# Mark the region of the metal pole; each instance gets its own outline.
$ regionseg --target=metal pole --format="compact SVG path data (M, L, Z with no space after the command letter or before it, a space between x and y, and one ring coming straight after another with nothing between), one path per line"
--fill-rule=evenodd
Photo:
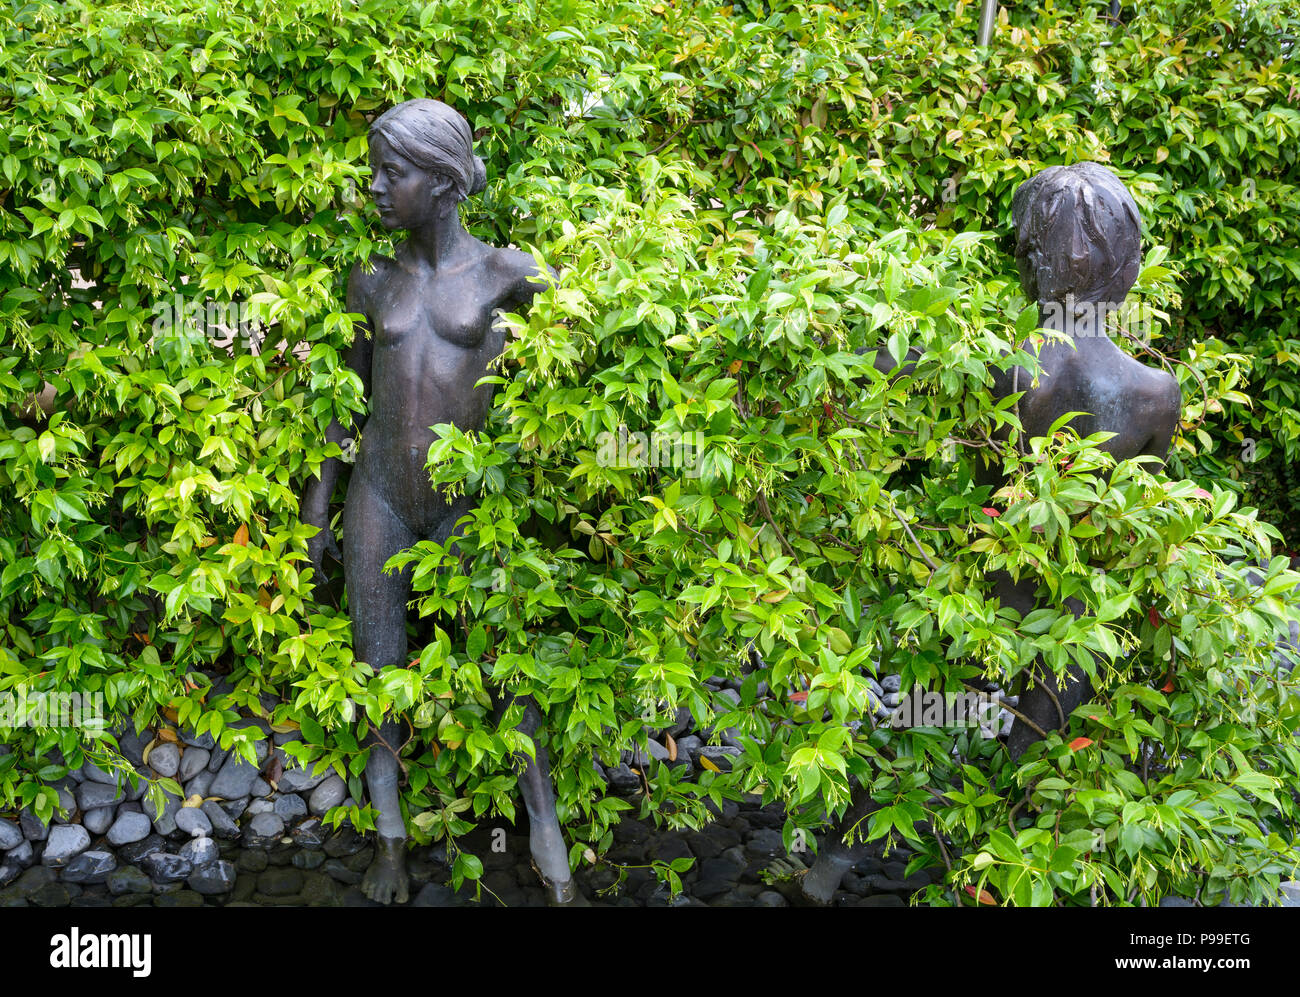
M977 44L983 48L990 44L997 18L998 6L997 0L983 0Z

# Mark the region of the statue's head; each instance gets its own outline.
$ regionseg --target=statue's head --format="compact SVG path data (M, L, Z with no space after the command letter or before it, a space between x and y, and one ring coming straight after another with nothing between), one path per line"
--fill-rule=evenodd
M470 125L462 115L441 101L422 98L403 102L388 110L371 124L369 134L372 175L371 192L386 228L393 229L417 229L454 209L459 202L486 187L484 162L473 153Z
M1050 167L1030 178L1016 190L1013 200L1013 218L1017 239L1016 256L1023 288L1032 301L1043 302L1064 302L1069 294L1078 302L1121 303L1138 276L1141 260L1141 230L1137 206L1116 173L1092 161L1072 165Z

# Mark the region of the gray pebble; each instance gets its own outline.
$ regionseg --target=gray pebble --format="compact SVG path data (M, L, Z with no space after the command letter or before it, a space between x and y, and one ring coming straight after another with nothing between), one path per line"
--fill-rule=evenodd
M24 838L21 828L16 824L9 820L0 819L0 850L6 851L17 847L23 842Z
M198 736L192 732L182 732L181 737L182 742L189 747L202 751L211 751L215 746L215 739L210 732L206 732Z
M178 829L194 837L211 835L212 831L212 824L207 815L199 807L181 807L175 817L176 825Z
M225 840L232 840L239 837L239 827L226 811L215 801L208 800L202 804L201 809L208 817L212 825L214 836Z
M215 841L209 837L196 837L184 844L178 854L189 862L193 868L198 869L212 862L216 861L219 857L219 850Z
M97 835L102 834L110 828L114 821L116 811L114 807L109 806L95 809L84 813L82 819L83 826L92 834Z
M116 868L117 862L112 853L105 851L87 851L78 855L68 863L62 874L62 879L65 883L94 884L104 883L110 873Z
M291 821L295 818L308 815L308 806L301 796L294 794L286 794L278 797L274 802L274 813L287 821Z
M312 792L309 802L309 808L311 813L318 816L325 814L329 809L342 803L347 794L346 783L336 774L332 773Z
M192 869L189 862L181 856L161 851L157 851L150 854L143 859L142 866L155 883L163 884L179 882L187 878Z
M128 732L117 735L118 747L120 752L135 766L143 766L143 749L147 746L149 739L147 735L138 735L133 732Z
M724 772L729 771L732 765L732 759L741 755L741 749L724 745L703 745L696 754L696 759L706 758Z
M87 780L112 786L118 785L119 777L107 772L90 760L86 760L79 770L83 781Z
M199 747L189 747L181 758L178 771L180 780L184 782L188 782L201 772L205 771L211 757L210 751Z
M211 785L215 777L212 773L205 770L200 772L186 782L184 788L186 800L195 795L206 798L211 795Z
M90 836L82 826L70 824L68 825L56 825L50 829L46 846L42 855L42 864L49 867L63 867L77 855L90 847Z
M285 828L284 821L273 813L262 813L253 817L248 827L257 837L268 838L277 837L283 834Z
M616 766L609 767L606 771L611 789L616 793L624 795L634 793L641 788L641 781L639 776L631 770L627 764L621 762Z
M208 864L192 873L187 880L190 888L203 895L216 895L228 893L234 889L237 876L235 866L228 861L221 860Z
M31 842L24 839L17 847L9 851L6 856L6 861L23 869L30 867L35 862L34 851Z
M270 784L266 780L259 777L253 780L250 786L249 795L258 798L263 798L268 797L272 791Z
M126 794L123 790L111 785L98 782L86 781L77 787L76 800L77 804L83 812L107 806L111 806L125 800Z
M136 770L136 777L134 787L128 778L126 785L126 799L131 802L139 801L147 790L150 782L150 775L147 770L142 767Z
M703 745L702 740L698 737L693 735L689 735L684 737L678 738L676 742L678 759L685 757L693 758Z
M296 767L296 763L286 762L285 770L278 783L278 790L283 793L307 793L314 789L322 783L330 773L328 767L318 775L309 775L308 770ZM308 768L314 768L314 763Z
M274 802L268 799L254 799L246 807L245 814L251 817L261 814L274 812L275 808Z
M145 805L145 813L152 818L155 830L160 834L165 836L170 834L177 829L175 820L177 813L181 808L181 800L173 794L164 794L164 806L161 812L156 811L150 801L146 800Z
M165 850L166 841L159 835L151 833L144 839L118 847L118 856L120 860L128 864L135 865L140 864L146 856L156 851Z
M180 759L179 747L172 743L164 743L156 746L151 752L149 758L149 765L157 775L167 778L174 777L179 769Z
M106 881L109 893L116 896L132 893L149 893L152 889L152 883L148 876L138 868L132 865L116 868L107 876Z
M308 849L319 849L325 844L328 836L327 830L321 822L313 817L300 823L292 832L292 840L301 847Z
M223 801L219 804L232 820L238 820L245 812L250 800L246 799Z
M253 782L259 777L257 768L247 763L239 756L232 753L214 779L210 788L210 794L227 800L239 799L249 795Z
M151 828L151 820L142 813L132 812L120 812L118 817L108 831L107 838L108 842L115 847L140 841L147 837Z
M65 824L70 822L73 814L77 809L77 801L73 791L77 785L68 779L63 779L50 785L56 790L59 800L52 819L54 823Z
M220 771L229 756L229 751L214 747L210 752L211 756L207 767L209 772L216 773Z

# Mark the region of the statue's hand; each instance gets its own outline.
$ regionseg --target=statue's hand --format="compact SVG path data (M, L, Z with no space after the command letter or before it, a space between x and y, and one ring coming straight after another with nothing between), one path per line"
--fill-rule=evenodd
M317 527L319 531L307 541L308 558L313 571L313 584L319 588L324 581L323 561L326 553L341 563L342 555L329 522L329 493L318 479L308 484L300 505L300 518L303 523Z

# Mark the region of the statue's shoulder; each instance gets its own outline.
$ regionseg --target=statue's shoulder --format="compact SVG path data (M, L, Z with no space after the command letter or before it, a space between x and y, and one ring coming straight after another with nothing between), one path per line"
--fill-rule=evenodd
M531 254L512 247L492 248L486 260L488 266L495 272L507 277L517 279L539 274L537 263Z
M376 254L365 260L356 262L349 273L347 295L350 309L364 312L372 292L386 280L391 267L395 265L395 261L388 257Z
M545 287L545 282L540 279L541 272L534 257L529 253L510 247L492 249L485 262L504 292L504 296L513 300L528 300ZM553 268L547 267L552 276L556 275Z

